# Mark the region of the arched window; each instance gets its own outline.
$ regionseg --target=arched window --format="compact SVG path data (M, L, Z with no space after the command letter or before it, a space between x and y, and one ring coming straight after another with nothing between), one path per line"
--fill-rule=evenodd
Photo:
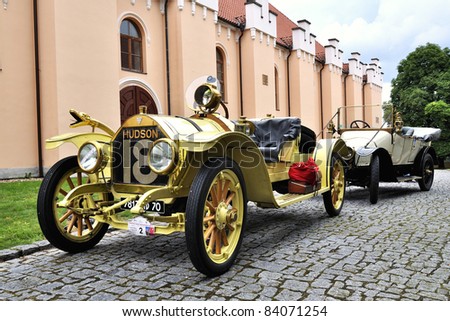
M220 84L220 89L222 97L222 100L226 101L226 95L225 97L226 92L225 75L225 62L224 55L221 49L220 48L216 48L216 62L217 74L217 78Z
M121 40L121 63L122 69L127 70L139 72L143 72L142 36L140 31L137 25L132 20L128 19L124 19L121 24L120 28Z
M278 111L280 110L279 97L279 78L278 71L276 67L274 67L274 76L275 94L275 105L276 111Z

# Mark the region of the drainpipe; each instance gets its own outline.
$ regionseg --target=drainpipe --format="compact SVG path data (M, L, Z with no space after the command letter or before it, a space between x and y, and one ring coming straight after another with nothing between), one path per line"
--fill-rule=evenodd
M34 43L35 65L35 72L36 108L37 130L37 137L38 159L38 177L43 177L43 162L42 139L41 112L41 107L40 84L40 78L39 49L38 26L38 15L37 0L33 0L33 9L34 31Z
M290 82L290 57L292 53L292 46L289 46L289 54L287 57L287 87L288 93L287 91L288 105L288 115L290 118L291 114L291 101Z
M346 74L344 78L344 107L348 106L347 105L347 78L349 75L350 74ZM347 108L344 108L344 119L345 127L347 127ZM339 127L339 124L338 125Z
M168 1L170 0L165 0L164 8L165 14L164 22L165 24L165 35L166 57L166 69L167 91L167 109L168 115L171 115L171 95L170 74L170 67L169 50L168 19Z
M241 33L238 39L239 55L239 68L240 88L240 112L241 116L244 116L243 95L243 80L242 61L242 47L241 38L243 37L245 28L245 23L241 23L240 22L239 27Z
M321 68L319 72L320 84L320 124L322 138L324 138L324 124L323 105L323 88L322 72L325 67L325 63L323 63Z
M365 122L365 108L366 110L365 103L366 105L365 96L365 86L368 84L367 81L363 84L362 90L362 94L363 110L363 119Z

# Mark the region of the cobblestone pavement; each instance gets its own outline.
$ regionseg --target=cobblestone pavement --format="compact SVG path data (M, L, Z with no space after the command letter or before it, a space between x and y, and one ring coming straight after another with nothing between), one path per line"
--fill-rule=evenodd
M450 199L450 171L437 171L431 192L420 192L417 183L385 184L380 185L380 199L377 205L369 205L368 191L360 188L348 188L343 212L338 217L330 218L325 213L321 197L281 210L264 210L249 206L248 227L238 260L229 272L217 278L206 278L194 269L187 254L183 234L147 238L134 236L125 231L112 231L93 249L85 253L70 255L52 248L0 263L0 300L450 300Z

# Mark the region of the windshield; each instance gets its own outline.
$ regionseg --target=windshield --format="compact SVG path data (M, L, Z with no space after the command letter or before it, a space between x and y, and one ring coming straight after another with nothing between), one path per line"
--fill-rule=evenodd
M352 106L340 107L337 114L335 119L332 121L337 125L337 129L358 128L378 128L382 127L384 123L383 118L383 113L382 109L380 105L373 105L369 106Z

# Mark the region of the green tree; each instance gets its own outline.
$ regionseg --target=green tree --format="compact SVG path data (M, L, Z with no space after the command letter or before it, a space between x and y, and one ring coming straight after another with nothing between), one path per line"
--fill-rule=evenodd
M428 127L439 127L442 131L441 139L435 146L439 157L443 157L450 156L450 111L449 107L450 103L450 48L442 48L438 45L429 43L417 48L401 61L397 68L398 72L397 77L392 80L392 85L391 100L395 110L401 112L405 124L409 126Z
M425 108L425 115L429 116L433 121L434 124L442 130L441 136L439 141L434 142L433 145L436 150L437 154L441 156L446 156L450 155L450 117L450 105L440 99L439 101L429 103Z
M393 105L391 101L387 101L389 102L383 102L382 108L383 112L383 121L387 123L390 126L392 126L393 118L392 114L393 110Z

